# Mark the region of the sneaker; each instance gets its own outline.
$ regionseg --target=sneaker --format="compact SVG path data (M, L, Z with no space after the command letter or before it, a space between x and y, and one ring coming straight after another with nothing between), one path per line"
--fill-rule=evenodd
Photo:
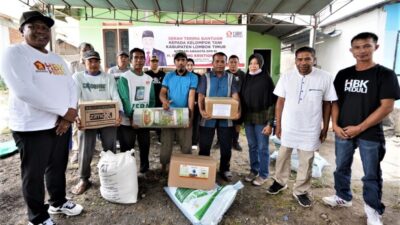
M82 212L83 208L81 205L73 203L72 201L66 201L62 206L56 207L50 206L48 210L48 213L51 214L60 214L60 213L64 214L68 216L74 216L78 215Z
M47 219L47 220L43 222L38 224L39 225L56 225L56 223L50 218ZM35 225L31 222L29 222L28 225Z
M285 185L283 186L276 181L274 181L272 185L267 189L267 193L270 194L275 195L284 190L287 189L287 185Z
M302 207L307 207L305 208L311 207L312 203L312 202L308 196L307 194L297 195L293 193L293 196L298 202Z
M232 148L237 151L242 151L243 150L239 143L237 142L232 144Z
M192 145L191 149L192 147L192 150L197 150L198 148L198 146L196 145Z
M228 181L226 182L231 182L233 177L233 175L231 171L226 171L220 174L223 180Z
M364 203L364 209L367 216L367 225L383 225L383 224L381 220L381 216L376 210L372 208L367 204Z
M267 180L267 178L263 178L259 176L257 176L252 182L252 184L256 186L260 186L266 182Z
M323 202L328 205L334 207L351 207L352 205L352 201L348 201L344 200L336 195L331 195L333 196L330 196L322 198Z
M250 182L251 182L259 175L254 173L255 172L251 172L245 177L245 181Z

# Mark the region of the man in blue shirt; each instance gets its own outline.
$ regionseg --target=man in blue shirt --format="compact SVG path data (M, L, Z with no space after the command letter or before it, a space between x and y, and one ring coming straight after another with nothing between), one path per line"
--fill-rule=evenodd
M160 161L162 165L162 173L165 174L168 165L170 161L174 138L177 137L182 153L191 154L192 131L191 127L193 119L193 113L195 97L195 93L198 83L198 79L196 75L186 70L187 56L185 52L177 52L174 59L176 70L170 72L164 77L160 94L160 100L165 111L170 109L168 108L189 108L189 115L190 125L186 128L174 128L162 129L161 138L162 148L160 154Z
M231 97L239 102L238 85L237 81L234 78L233 74L226 72L225 68L227 61L227 57L223 52L218 52L213 55L212 63L213 67L213 70L201 77L201 79L197 91L199 95L198 100L199 107L202 118L200 123L199 136L199 149L200 147L199 155L209 155L216 128L220 144L220 163L219 172L221 177L228 182L232 180L232 174L230 171L230 163L232 143L232 128L233 124L232 120L222 119L211 119L211 116L205 110L205 97ZM237 120L240 116L240 109L238 113L235 117Z

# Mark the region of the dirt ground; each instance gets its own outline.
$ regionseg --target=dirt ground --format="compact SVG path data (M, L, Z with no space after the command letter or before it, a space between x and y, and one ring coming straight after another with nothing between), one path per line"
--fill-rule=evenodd
M248 149L245 136L241 135L240 141L243 148L243 152L233 151L231 163L231 169L234 173L236 181L241 179L245 186L238 194L234 202L223 218L220 224L235 225L240 224L299 225L335 225L366 224L366 218L363 211L362 189L361 178L363 174L359 155L356 151L353 167L352 188L354 195L353 208L333 209L322 204L321 198L327 195L334 194L332 175L335 165L333 134L331 132L327 140L320 149L320 154L332 165L325 168L322 178L313 180L313 193L314 203L312 208L306 209L299 206L293 199L291 191L296 173L292 173L289 189L278 195L272 196L266 194L266 189L272 182L271 178L262 187L256 187L244 181L244 177L249 171ZM70 217L59 215L53 217L58 224L94 225L119 224L123 225L138 224L172 224L177 225L190 223L162 189L167 183L167 178L155 179L139 179L139 200L136 204L126 205L116 204L108 202L101 197L99 190L99 179L96 165L99 158L98 150L92 164L92 175L91 179L94 185L83 195L77 196L71 195L70 188L78 181L76 165L69 165L67 171L67 196L76 202L84 206L84 211L80 216ZM22 196L19 164L20 165L19 155L18 154L0 161L0 225L27 224L26 207ZM400 137L387 137L387 153L382 163L384 179L383 194L383 201L386 206L386 210L383 219L384 224L400 225L400 153ZM161 146L152 140L150 156L151 169L155 175L160 171L159 154ZM11 135L7 133L0 135L0 143L11 139ZM219 159L219 150L212 150L212 157ZM270 171L272 177L274 174L274 162L271 162ZM227 184L218 179L217 182L221 184ZM274 146L270 145L271 151L274 150Z

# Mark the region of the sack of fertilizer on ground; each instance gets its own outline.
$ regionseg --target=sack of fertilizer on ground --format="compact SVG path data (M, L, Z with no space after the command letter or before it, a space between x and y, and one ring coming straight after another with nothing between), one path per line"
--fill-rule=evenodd
M100 192L103 198L111 202L124 204L135 203L137 202L138 188L138 182L136 160L133 155L134 151L133 149L129 151L116 154L110 151L105 152L101 152L101 157L97 166L99 174L100 182Z
M184 188L168 187L164 187L164 189L173 201L182 212L190 221L192 224L199 225L214 225L219 223L222 218L224 214L229 208L233 202L235 198L238 191L243 188L243 184L239 180L235 185L217 186L213 189L209 191Z
M322 177L322 172L324 168L325 167L331 165L317 152L315 152L314 155L313 163L312 168L312 177L314 178L318 178ZM291 170L297 172L299 165L299 161L297 151L295 148L292 152L291 159ZM279 152L280 151L274 151L270 156L270 160L273 161L277 159Z

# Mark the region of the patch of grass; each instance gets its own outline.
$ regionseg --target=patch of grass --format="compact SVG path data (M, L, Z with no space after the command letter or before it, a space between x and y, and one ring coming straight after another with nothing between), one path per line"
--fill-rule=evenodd
M326 181L322 178L318 179L312 179L312 188L326 188L331 187L325 182Z

